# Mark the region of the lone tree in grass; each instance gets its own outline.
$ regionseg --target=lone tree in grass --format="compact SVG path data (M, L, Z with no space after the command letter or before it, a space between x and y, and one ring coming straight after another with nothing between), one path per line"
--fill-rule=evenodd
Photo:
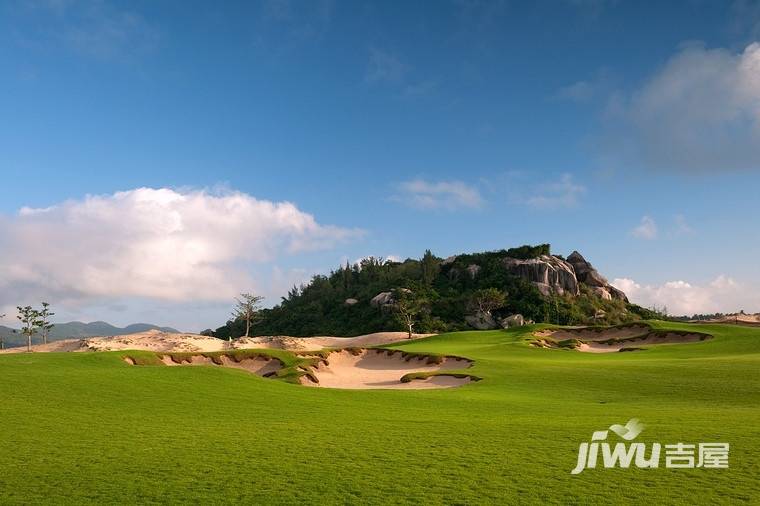
M484 315L492 316L491 311L504 307L506 303L507 297L505 293L496 288L487 288L475 291L470 298L470 305L473 310Z
M22 323L21 333L27 337L27 351L31 351L32 337L40 327L42 323L40 316L40 312L30 306L20 307L22 306L17 306L19 313L17 317Z
M0 350L4 349L4 339L2 335L0 335ZM1 320L3 318L7 315L5 314L1 314L0 317Z
M244 337L249 337L251 326L260 320L261 301L265 298L264 297L255 295L248 293L242 293L239 298L236 298L236 305L233 311L233 316L236 320L240 320L244 321L246 325L246 329Z
M56 314L50 310L50 304L46 302L42 302L42 309L39 313L40 319L40 328L43 341L43 344L47 344L50 330L55 326L48 320Z
M413 329L420 315L428 311L428 301L423 297L416 295L412 292L407 290L396 290L394 299L396 299L393 307L396 318L407 330L409 339L412 339Z

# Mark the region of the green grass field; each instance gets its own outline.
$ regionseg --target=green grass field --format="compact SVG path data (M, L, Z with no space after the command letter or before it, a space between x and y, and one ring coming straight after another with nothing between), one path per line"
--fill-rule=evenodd
M630 353L593 354L528 347L528 329L447 334L399 346L404 350L459 355L476 360L469 372L485 379L460 388L439 390L337 390L308 388L231 369L207 367L128 366L119 352L0 355L0 421L0 504L71 503L161 503L462 504L760 504L760 329L715 325L696 326L654 323L658 328L693 329L715 335L713 340L692 344L663 346ZM647 426L639 441L668 443L730 442L730 469L594 469L572 477L579 443L589 440L592 432L637 417Z

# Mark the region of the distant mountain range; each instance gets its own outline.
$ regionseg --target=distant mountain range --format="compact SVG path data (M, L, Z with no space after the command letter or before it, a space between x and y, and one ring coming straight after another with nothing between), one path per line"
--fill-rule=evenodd
M135 323L122 328L114 326L106 322L98 321L89 323L75 322L55 324L49 336L49 341L54 341L63 339L92 337L97 336L104 336L123 335L147 331L155 329L165 332L180 332L172 327L160 327L156 325L143 323ZM26 338L16 329L0 325L0 336L3 340L6 348L26 345ZM35 344L41 342L41 337L38 335L32 339Z

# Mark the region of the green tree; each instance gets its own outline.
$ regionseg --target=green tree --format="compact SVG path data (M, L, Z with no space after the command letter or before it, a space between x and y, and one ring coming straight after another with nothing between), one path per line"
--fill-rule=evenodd
M422 275L422 282L426 287L430 287L435 281L438 276L440 269L439 261L428 248L420 260Z
M42 309L39 313L40 321L40 328L43 340L43 344L47 344L50 331L54 326L49 320L55 313L50 310L50 304L46 302L42 302Z
M491 315L491 311L501 308L505 306L507 301L507 295L502 291L496 288L484 288L475 291L470 298L470 307L476 312L487 315Z
M343 289L347 291L351 287L352 283L353 273L352 269L348 261L346 261L346 265L341 268L340 273L342 279Z
M236 305L232 314L235 319L245 322L246 327L244 337L249 337L251 326L260 320L261 301L265 298L248 293L242 293L239 298L236 298Z
M429 304L427 299L408 290L400 289L395 291L395 302L393 308L397 321L403 325L408 333L408 338L412 339L413 329L417 322L418 318L429 310Z
M31 351L32 337L40 327L42 323L40 316L40 312L30 306L20 307L22 306L17 306L19 314L17 318L21 321L22 325L21 333L27 337L27 351Z

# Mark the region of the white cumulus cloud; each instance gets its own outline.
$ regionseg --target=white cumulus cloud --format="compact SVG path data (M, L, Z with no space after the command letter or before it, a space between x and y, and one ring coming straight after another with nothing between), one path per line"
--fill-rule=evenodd
M313 216L300 210L292 203L260 200L244 193L231 191L216 193L199 190L187 190L141 188L107 195L88 196L79 200L71 200L43 209L23 208L14 216L0 216L0 298L0 303L19 300L26 293L61 300L113 297L145 297L177 302L195 300L225 300L242 289L251 286L253 266L303 251L330 247L341 241L359 236L362 231L320 224Z
M644 307L666 307L669 314L680 315L707 314L717 312L734 312L744 309L750 312L760 311L760 291L744 285L725 275L720 275L708 283L701 285L679 280L670 281L659 285L642 285L629 278L618 278L613 280L611 284L626 293L631 301Z

